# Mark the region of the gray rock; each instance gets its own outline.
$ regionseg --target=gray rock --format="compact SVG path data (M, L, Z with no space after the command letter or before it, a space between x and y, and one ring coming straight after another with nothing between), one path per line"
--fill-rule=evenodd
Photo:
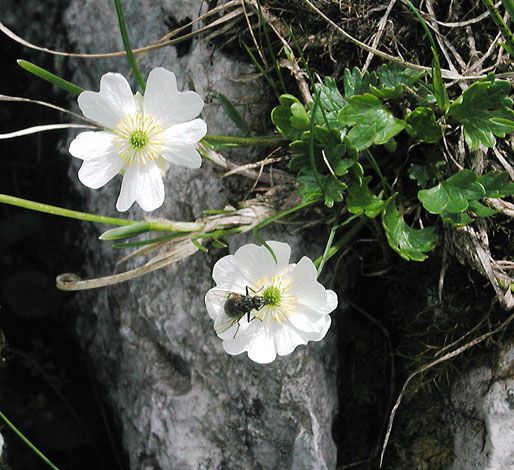
M215 259L201 252L190 258L131 282L76 295L78 334L120 425L132 469L231 469L335 469L336 451L331 435L332 420L337 404L334 328L323 342L297 348L294 353L265 366L253 363L244 355L232 357L224 353L206 311L203 297L212 284L211 271ZM140 64L144 77L154 67L163 66L177 74L179 89L186 89L188 78L207 103L203 115L212 134L237 132L213 99L218 90L237 102L247 103L241 110L249 121L255 123L266 101L261 81L235 81L254 72L248 65L233 61L204 41L194 39L187 55L179 58L174 47L149 53ZM166 178L167 196L164 206L151 215L177 220L193 220L202 210L223 208L230 195L219 178L219 171L207 161L199 171L172 167ZM112 2L107 0L73 0L63 18L74 52L90 52L122 50ZM178 22L198 16L201 1L145 1L123 1L132 48L150 44L168 32L163 21L170 13ZM87 277L111 274L120 255L107 244L96 240L99 228L84 224L82 247L89 259L77 274ZM128 72L125 59L82 59L69 61L74 83L91 90L98 90L100 76L107 71ZM114 216L120 180L95 191L79 186L76 174L79 164L76 160L70 175L71 180L85 198L87 211ZM264 236L293 244L293 262L305 254L314 258L322 247L306 246L299 235L288 234L283 228L272 228ZM252 239L246 236L231 239L230 252ZM127 217L141 218L142 213L135 207Z
M483 367L472 371L456 388L452 396L452 403L450 416L454 435L455 460L451 470L509 470L514 468L514 380L512 373L514 366L514 347L509 347L500 359L496 371Z

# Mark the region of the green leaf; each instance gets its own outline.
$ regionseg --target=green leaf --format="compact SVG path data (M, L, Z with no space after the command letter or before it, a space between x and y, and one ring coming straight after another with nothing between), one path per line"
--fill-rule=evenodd
M497 210L496 210L486 206L477 201L470 201L469 204L469 208L476 216L481 217L489 217L501 211Z
M348 192L347 205L349 213L358 214L364 213L368 218L373 218L380 214L384 205L384 201L380 199L369 190L368 185L371 179L371 175L361 179L361 185L356 182L350 182L348 186Z
M348 99L355 95L362 95L370 92L370 85L376 86L377 82L377 78L374 72L370 73L366 71L363 76L360 71L357 67L354 67L352 71L345 69L344 74L344 93L346 98Z
M231 101L225 95L218 91L217 97L225 113L245 136L249 134L250 128L246 121L237 110Z
M83 89L71 83L36 65L24 60L19 59L17 62L19 66L33 74L51 83L60 88L73 94L78 95L84 91Z
M346 189L347 185L330 175L329 175L326 180L324 184L325 205L330 208L334 205L334 202L342 202L343 198L342 192Z
M432 188L418 191L418 198L422 203L424 208L429 212L435 214L440 214L445 210L449 213L457 213L465 211L469 205L469 201L478 200L486 196L486 191L483 185L478 182L478 176L472 170L463 170Z
M402 83L411 86L421 78L424 74L424 72L415 71L411 69L405 69L398 64L391 63L389 64L383 64L378 71L378 76L380 84L378 87L372 86L370 88L370 93L380 98L387 99L397 99L403 92Z
M508 96L511 86L508 81L493 81L489 80L474 83L464 91L462 95L450 106L448 115L461 122L463 126L465 141L473 150L478 150L480 144L490 148L494 146L496 142L495 137L505 137L506 133L510 132L514 123L514 112L510 109L513 102Z
M337 115L340 109L349 102L342 96L337 87L335 80L330 77L325 77L324 83L319 83L315 84L315 89L320 95L319 104L314 117L316 124L333 128L340 128L341 126L337 119Z
M445 222L455 227L458 227L468 225L474 221L468 214L464 212L458 213L448 213L447 211L443 211L440 215L441 219Z
M432 143L439 141L442 136L442 129L436 122L435 115L432 109L425 107L417 107L412 112L408 113L405 120L415 133L417 140L421 142Z
M486 193L486 197L495 198L506 197L514 195L514 182L511 181L508 173L504 172L498 173L492 171L488 173L480 176L479 175L478 182L484 186Z
M310 119L305 109L296 97L286 94L280 97L281 105L276 107L272 110L271 117L272 122L280 133L294 141L300 139L302 132L310 128Z
M350 97L350 104L341 109L338 116L339 122L344 125L353 126L347 135L351 142L359 151L370 147L372 144L379 145L383 144L398 134L405 126L405 122L394 117L390 111L386 108L379 99L370 94L361 95Z
M439 109L445 114L449 107L449 100L446 88L442 78L441 70L438 56L436 51L434 47L432 47L433 58L432 71L432 77L434 92Z
M437 238L434 227L430 227L422 229L415 229L408 226L403 219L396 208L394 201L398 194L394 194L386 203L382 216L382 223L390 246L403 258L407 260L422 261L427 258L426 253L434 249Z

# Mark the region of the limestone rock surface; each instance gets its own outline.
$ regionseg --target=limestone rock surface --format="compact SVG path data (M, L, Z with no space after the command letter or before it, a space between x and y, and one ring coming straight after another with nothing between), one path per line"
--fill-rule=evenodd
M232 357L224 353L205 309L204 295L212 285L211 272L216 256L197 253L193 257L128 283L76 295L78 333L83 347L94 366L96 375L119 422L131 468L135 470L260 469L335 469L336 451L331 435L332 420L337 406L335 345L334 328L323 342L298 348L294 353L267 366L252 363L245 355ZM220 91L235 102L248 121L256 123L267 103L262 82L250 78L254 71L249 65L231 59L200 37L182 48L169 47L147 54L140 64L143 76L156 66L166 67L177 75L179 89L186 90L190 82L206 103L203 115L211 134L228 134L238 132L223 113L214 96ZM207 161L199 171L172 167L165 181L167 196L164 206L151 215L176 220L194 220L205 209L222 209L231 196L219 177L220 171ZM67 37L74 52L96 53L123 50L111 0L72 0L64 15ZM152 1L134 0L122 2L133 48L151 44L170 31L165 23L182 24L199 16L204 1ZM84 278L111 274L120 255L108 245L97 240L99 227L85 226L81 248L87 255L87 265L66 267ZM68 65L75 83L89 90L98 90L100 76L107 71L129 72L125 58L69 60ZM95 191L80 186L76 177L78 160L70 172L70 179L85 198L84 210L115 216L115 203L119 189L119 180ZM304 255L315 257L322 248L306 244L299 235L290 235L283 228L268 230L266 238L290 242L293 247L292 262ZM229 248L231 254L240 245L254 240L247 236L232 239ZM138 218L144 214L134 207L126 216Z

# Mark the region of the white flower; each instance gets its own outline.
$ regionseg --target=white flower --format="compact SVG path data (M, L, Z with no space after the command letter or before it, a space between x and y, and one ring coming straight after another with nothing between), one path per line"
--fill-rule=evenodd
M77 175L83 184L94 189L100 188L118 174L124 175L116 208L120 211L127 211L136 200L144 211L151 211L161 206L165 199L163 177L171 163L190 168L200 168L201 158L194 146L207 132L206 123L201 119L194 119L200 114L204 103L198 94L192 91L178 92L175 75L163 68L156 68L149 73L144 97L137 93L133 95L127 80L119 73L106 73L101 79L99 92L83 91L77 101L85 117L101 124L105 130L97 132L85 132L78 135L71 143L69 150L72 155L84 161Z
M227 353L234 355L247 351L249 358L258 363L268 363L273 361L277 355L286 355L291 353L297 345L320 340L325 336L331 323L330 313L337 307L337 296L334 291L325 289L317 280L317 271L312 261L305 256L296 264L289 263L291 249L288 244L270 240L269 244L276 256L277 264L266 247L249 244L238 249L235 254L223 257L214 265L213 278L217 285L208 291L204 299L209 315L214 321L214 329L223 342L223 347ZM256 307L248 314L243 313L245 306ZM229 298L232 309L227 314L225 306ZM248 291L250 298L245 297Z

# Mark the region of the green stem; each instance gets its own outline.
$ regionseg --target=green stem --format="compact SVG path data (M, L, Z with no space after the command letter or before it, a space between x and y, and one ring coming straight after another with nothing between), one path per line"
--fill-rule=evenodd
M504 7L508 13L512 21L514 21L514 4L513 0L501 0Z
M280 145L288 141L282 137L278 136L266 137L249 137L227 136L216 135L206 134L204 138L207 142L224 143L230 143L243 146L271 146Z
M142 77L132 52L125 22L120 2L119 0L114 0L119 26L120 31L125 49L128 61L135 76L143 92L145 91L146 85L145 81Z
M383 175L377 163L372 154L369 150L366 150L366 156L371 166L378 176L381 181L382 185L384 189L388 189L392 194L393 190L391 186L387 181Z
M7 417L0 411L0 416L11 429L23 440L25 444L29 447L47 464L54 470L60 470L52 462L33 445L14 425L13 423L9 421Z
M514 36L498 12L491 0L482 0L482 2L489 12L491 17L502 34L507 42L508 48L508 52L513 56L514 48ZM512 9L512 2L504 2L504 4L507 8L510 14L510 6Z
M346 245L353 236L360 231L367 221L367 217L361 216L359 220L345 233L343 237L336 242L331 248L314 262L315 266L320 266L321 262L325 262L338 252L342 247Z
M316 182L320 190L323 191L323 184L319 173L316 165L314 153L314 126L316 111L322 94L318 91L315 98L313 107L311 115L310 129L309 138L309 157L311 168L315 177Z
M323 199L320 197L300 204L289 209L281 212L273 216L268 218L254 227L252 230L253 236L269 251L273 258L276 263L278 263L277 259L271 247L267 244L265 240L257 234L257 230L258 230L282 217L308 206L319 202Z
M19 59L17 62L19 66L31 73L43 79L60 88L73 94L78 95L84 91L83 89L40 67L27 61Z
M108 217L82 212L75 211L32 201L8 195L0 194L0 203L3 203L20 207L40 212L76 219L107 224L122 226L137 223L137 221Z

